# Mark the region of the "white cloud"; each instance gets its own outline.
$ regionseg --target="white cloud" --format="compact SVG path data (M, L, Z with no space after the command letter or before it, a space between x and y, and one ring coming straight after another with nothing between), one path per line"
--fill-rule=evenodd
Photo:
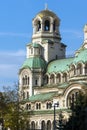
M17 37L24 37L28 38L31 37L31 33L21 33L9 32L0 32L0 36L8 36L12 37L10 36Z
M61 32L65 34L69 37L71 36L72 38L83 38L83 34L82 31L75 30L73 29L74 30L68 29L61 29ZM73 37L72 36L73 34Z
M26 54L25 50L20 50L16 51L12 51L14 52L10 51L6 51L8 52L4 51L6 52L2 51L0 53L0 86L6 86L14 83L16 79L17 81L18 77L18 74L19 70L25 59L25 54Z
M25 56L26 53L25 50L20 50L16 51L0 51L0 56Z

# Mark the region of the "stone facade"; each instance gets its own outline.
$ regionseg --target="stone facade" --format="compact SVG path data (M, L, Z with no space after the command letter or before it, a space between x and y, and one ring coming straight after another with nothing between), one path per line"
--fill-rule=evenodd
M71 57L67 58L65 52L66 54L66 46L65 44L61 42L61 38L59 30L60 20L55 13L47 9L38 13L35 17L32 22L33 24L33 30L32 39L31 43L27 44L26 49L27 47L27 55L25 60L22 66L19 71L19 93L21 98L19 99L23 101L23 106L24 110L28 113L31 111L29 118L30 129L43 129L52 130L53 128L54 113L54 109L53 105L58 102L60 104L59 105L56 109L56 114L57 114L56 118L58 117L58 113L62 110L62 112L64 116L64 121L68 119L70 113L69 110L70 106L76 99L79 92L80 91L84 91L84 87L86 87L87 85L87 25L84 26L84 40L82 45L75 53L74 57Z

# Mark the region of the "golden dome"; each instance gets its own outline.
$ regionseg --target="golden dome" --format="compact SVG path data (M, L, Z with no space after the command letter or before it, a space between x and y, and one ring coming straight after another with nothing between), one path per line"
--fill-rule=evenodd
M48 16L53 17L54 18L58 16L53 12L49 10L45 9L47 10L43 10L36 15L39 16L41 18Z

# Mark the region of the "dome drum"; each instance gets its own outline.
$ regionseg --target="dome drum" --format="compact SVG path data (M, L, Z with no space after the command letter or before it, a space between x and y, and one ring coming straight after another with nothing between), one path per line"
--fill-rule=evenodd
M60 25L60 21L58 17L56 16L57 15L52 12L53 11L46 10L44 10L42 11L36 15L36 16L33 20L33 28L34 28L33 32L34 34L40 31L43 32L48 32L46 31L53 32L58 32L58 26Z

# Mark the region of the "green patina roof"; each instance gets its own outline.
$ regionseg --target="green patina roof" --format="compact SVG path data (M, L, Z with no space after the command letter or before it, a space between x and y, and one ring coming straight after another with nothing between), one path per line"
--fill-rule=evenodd
M62 59L53 61L49 63L47 69L47 73L58 72L63 72L69 70L69 66L73 61L74 58L69 58L65 59Z
M48 93L43 93L31 96L29 99L29 101L33 102L38 101L45 101L50 99L57 93L55 92L50 92Z
M62 72L70 70L69 69L70 64L75 64L79 62L87 62L87 49L85 48L81 48L83 49L80 49L76 56L72 58L68 58L64 59L56 60L49 63L47 69L47 73L49 73L56 72L54 73L58 72Z
M41 47L41 45L37 43L30 43L26 46L31 46L35 48L37 48Z
M73 63L84 62L86 62L87 60L87 49L85 48L81 49L78 53L78 54L74 59Z
M40 69L45 69L46 67L46 63L42 58L38 57L30 57L32 58L27 58L24 62L22 66L22 69L25 68Z

